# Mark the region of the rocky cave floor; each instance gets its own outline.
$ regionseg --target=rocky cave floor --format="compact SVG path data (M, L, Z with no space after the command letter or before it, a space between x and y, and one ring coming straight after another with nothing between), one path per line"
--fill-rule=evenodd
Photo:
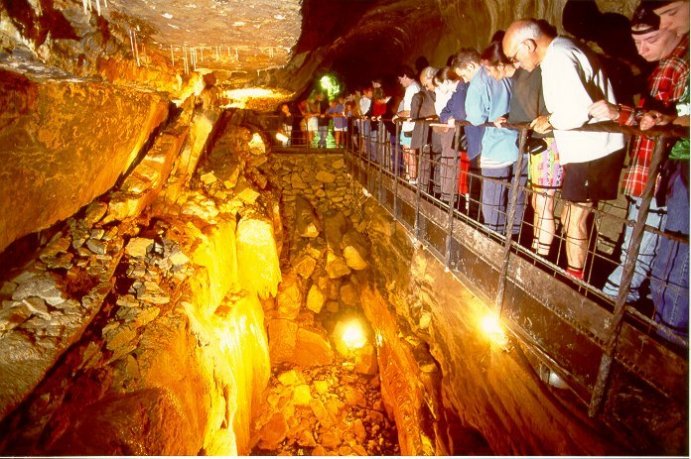
M353 363L338 355L332 365L313 367L303 369L284 364L275 366L265 393L263 411L255 422L260 440L250 455L400 455L395 423L388 418L382 402L378 374L371 375L355 372Z

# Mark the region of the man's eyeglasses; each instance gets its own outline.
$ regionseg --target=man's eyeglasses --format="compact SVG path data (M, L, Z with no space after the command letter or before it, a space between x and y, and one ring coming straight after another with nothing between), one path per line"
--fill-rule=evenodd
M511 56L507 56L508 60L513 64L519 63L518 62L517 56L521 48L525 43L525 39L524 41L520 42L516 49L515 53Z

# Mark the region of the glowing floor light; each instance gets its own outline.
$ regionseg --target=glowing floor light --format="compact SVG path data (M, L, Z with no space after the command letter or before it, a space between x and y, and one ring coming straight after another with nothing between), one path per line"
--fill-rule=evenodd
M508 338L502 326L498 316L494 313L489 313L482 317L480 321L480 328L487 338L493 343L501 347L505 347L508 343Z
M289 139L288 136L280 132L277 132L275 136L276 140L277 140L283 144L286 145Z
M348 349L353 350L360 349L367 344L367 339L365 331L362 324L356 319L353 319L339 324L341 327L339 331L341 341Z

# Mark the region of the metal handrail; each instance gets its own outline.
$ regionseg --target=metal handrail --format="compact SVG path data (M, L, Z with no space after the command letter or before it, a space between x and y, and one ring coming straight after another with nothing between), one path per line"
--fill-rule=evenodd
M645 224L645 212L641 212L634 224L634 236L631 241L628 256L624 266L625 272L617 299L614 304L613 317L605 343L599 372L588 411L593 417L601 405L624 318L628 315L634 316L652 326L659 328L666 328L640 314L631 314L626 304L626 298L638 252L638 243L644 231L649 231L669 237L671 236ZM509 260L512 248L527 254L531 252L511 240L510 228L516 206L518 178L521 168L517 166L511 186L511 195L508 205L508 212L503 254L495 303L501 313L503 307L505 287L508 277ZM688 129L678 126L669 126L659 127L645 131L608 122L587 125L577 129L581 131L625 133L631 135L642 135L659 139L666 139L672 137L689 137ZM383 198L382 189L384 176L393 176L393 217L405 224L399 217L400 154L392 154L393 171L383 166L389 160L380 155L375 162L368 155L364 160L369 168L377 168L379 192L377 198L381 203ZM453 197L448 209L445 251L441 256L442 261L449 267L454 220L460 215L455 206L456 192ZM411 229L416 238L420 240L420 202L422 194L420 179L415 186L415 219ZM512 124L506 123L501 127L520 131L519 160L522 160L529 128L527 123ZM457 148L453 166L453 190L457 188L457 174L460 156ZM656 161L651 170L656 173L663 151L661 140L656 149ZM465 121L455 121L456 146L460 135L460 128L471 124ZM649 180L644 206L646 210L653 192L652 186L653 180ZM596 293L598 289L583 281L571 279L574 283ZM353 150L352 139L349 133L346 137L348 151L360 157L358 152ZM539 261L565 275L562 269L538 257ZM430 125L438 123L433 119L412 120ZM609 215L593 207L592 213L600 217ZM401 123L396 121L395 139L399 138ZM445 204L425 193L425 198L436 202L442 206ZM418 155L418 171L422 170L422 155ZM671 238L687 242L688 238L677 236ZM485 123L486 127L496 127L491 123ZM686 345L686 341L680 340L677 344ZM630 221L624 219L624 224L631 225ZM392 120L379 119L382 123ZM370 140L361 138L359 143ZM600 297L604 299L604 294L600 293Z

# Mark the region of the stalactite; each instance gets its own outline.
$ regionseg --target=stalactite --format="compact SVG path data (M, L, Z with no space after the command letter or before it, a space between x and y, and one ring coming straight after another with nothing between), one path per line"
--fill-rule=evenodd
M102 10L108 7L107 0L103 0L103 6L101 6L101 0L82 0L82 5L84 13L87 14L90 12L95 10L98 16L102 16Z
M136 35L136 31L132 29L130 29L130 37L131 47L133 55L133 59L135 60L137 67L140 67L141 65L138 47Z

